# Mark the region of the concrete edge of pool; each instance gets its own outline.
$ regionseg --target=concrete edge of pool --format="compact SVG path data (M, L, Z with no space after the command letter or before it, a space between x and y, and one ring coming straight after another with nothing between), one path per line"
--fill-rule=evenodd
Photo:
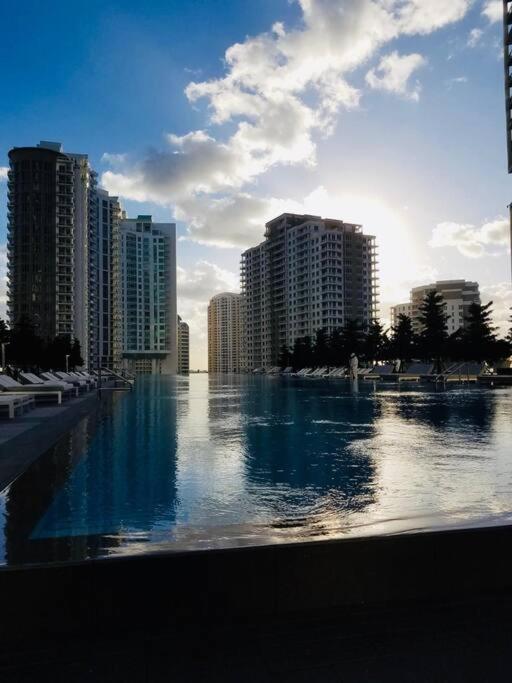
M156 629L198 624L260 620L271 622L281 618L329 613L338 614L357 606L385 605L391 608L433 600L453 601L481 596L508 594L512 588L512 526L451 530L402 535L176 553L166 553L22 568L6 567L0 570L0 600L2 605L0 632L4 651L19 644L66 634L75 637L128 632L143 628Z

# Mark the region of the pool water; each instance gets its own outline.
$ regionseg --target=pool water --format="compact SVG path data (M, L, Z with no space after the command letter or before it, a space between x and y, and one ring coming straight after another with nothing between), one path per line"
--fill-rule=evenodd
M361 381L356 389L346 381L271 377L192 375L188 377L140 377L133 392L104 396L98 411L83 420L2 493L3 532L0 544L0 560L7 564L88 558L135 553L336 538L347 536L398 533L454 526L508 523L512 520L512 388L490 389L464 385L436 391L429 387L400 387Z

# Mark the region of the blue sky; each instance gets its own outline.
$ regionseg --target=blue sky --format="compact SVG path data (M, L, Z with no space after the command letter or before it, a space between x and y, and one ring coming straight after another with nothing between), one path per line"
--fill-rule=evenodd
M500 44L499 0L429 0L267 0L151 2L92 0L85 11L79 2L32 2L4 3L0 9L0 62L3 66L0 106L0 167L6 167L9 147L35 144L41 139L60 140L66 150L88 153L108 189L120 194L128 213L152 213L156 219L178 218L179 310L192 326L192 367L205 367L206 302L216 292L237 287L240 250L261 241L264 221L278 211L306 211L363 223L366 231L377 234L381 256L381 313L386 320L390 304L406 298L409 287L437 278L461 277L480 281L484 299L494 298L497 322L504 323L510 303L510 257L507 251L505 213L512 194L512 182L506 172L503 89ZM5 242L6 186L0 179L0 245Z

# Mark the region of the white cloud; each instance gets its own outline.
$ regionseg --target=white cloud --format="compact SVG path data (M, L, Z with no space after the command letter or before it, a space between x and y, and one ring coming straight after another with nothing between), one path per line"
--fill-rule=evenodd
M178 312L182 319L190 325L190 337L193 342L190 349L191 355L190 361L192 369L204 369L207 356L207 307L209 299L216 294L225 291L238 291L239 287L238 275L215 265L207 261L202 260L189 269L178 267L177 272L178 304Z
M503 7L502 0L486 0L486 1L482 10L482 14L487 18L490 23L494 23L502 21L503 15Z
M417 82L411 87L409 84L409 79L416 70L427 63L425 58L418 54L400 55L395 51L382 57L377 67L369 71L366 75L366 82L373 88L395 93L411 100L418 101L421 89L421 85Z
M115 167L122 166L127 160L127 154L112 153L104 152L101 158L101 162L110 166Z
M452 222L441 222L433 230L432 237L429 243L432 248L454 247L463 255L472 258L478 258L486 255L505 252L510 242L510 232L509 221L503 217L499 217L476 228L473 224L463 224ZM488 247L495 248L489 251Z
M1 182L7 179L7 175L9 168L7 167L1 167L0 165L0 182Z
M510 320L512 303L512 287L510 282L504 282L493 285L485 285L480 287L480 291L482 303L485 304L491 300L493 303L492 309L493 311L493 322L498 328L499 334L505 336L508 332L511 326Z
M451 90L454 85L463 84L468 83L469 81L468 77L464 76L460 76L458 77L450 78L445 81L447 89Z
M483 31L479 28L475 28L470 31L467 42L468 47L473 48L477 46L480 42L483 35Z
M190 221L192 238L199 241L226 245L243 243L242 230L251 230L258 216L264 213L260 200L250 196L247 187L276 165L315 165L317 140L332 133L341 111L357 108L363 91L350 82L355 69L374 57L383 46L401 35L427 34L463 18L472 0L428 0L319 0L297 0L302 12L302 22L290 28L277 21L270 30L230 46L225 53L225 72L222 77L204 81L191 82L185 90L190 103L206 102L210 125L229 124L227 136L220 137L209 130L197 130L181 136L168 134L164 149L150 151L145 157L133 163L124 155L104 156L112 168L102 175L102 184L113 193L136 201L153 201L173 206L182 220ZM414 99L418 97L419 87L406 88L408 78L423 62L419 54L396 58L386 79L381 74L374 77L391 83L389 89ZM211 229L222 216L224 228L221 237Z

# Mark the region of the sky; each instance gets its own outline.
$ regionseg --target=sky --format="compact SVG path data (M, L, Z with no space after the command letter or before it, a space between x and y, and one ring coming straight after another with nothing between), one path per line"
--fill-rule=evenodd
M5 313L6 172L8 149L49 140L61 141L66 151L88 153L104 187L119 197L129 216L151 213L155 220L177 222L178 312L191 326L191 368L206 368L206 309L209 298L220 291L239 291L240 252L263 241L264 222L285 211L307 213L363 224L365 232L376 235L379 248L381 318L388 323L390 305L408 300L409 288L440 279L462 278L479 281L483 302L494 300L495 323L505 330L512 301L507 206L512 200L512 178L507 175L503 67L501 57L501 0L147 0L89 0L86 13L78 0L20 0L0 5L0 317Z

